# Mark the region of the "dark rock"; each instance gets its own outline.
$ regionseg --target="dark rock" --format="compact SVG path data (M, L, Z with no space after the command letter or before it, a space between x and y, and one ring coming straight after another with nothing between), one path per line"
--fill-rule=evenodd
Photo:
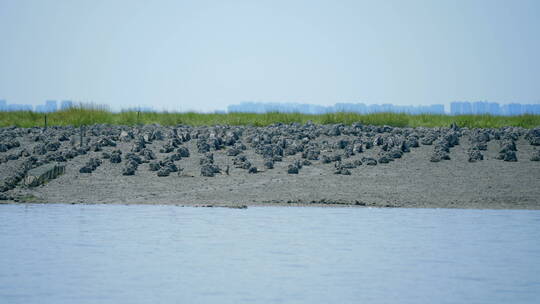
M485 142L473 142L471 146L472 151L473 150L486 151L487 149L487 143Z
M100 145L96 143L95 143L91 145L90 148L91 151L96 152L102 151L102 149L101 145Z
M159 151L161 153L169 153L174 151L174 147L173 146L169 144L165 144Z
M339 168L334 171L334 174L347 175L351 175L351 173L348 169L344 168Z
M532 137L529 139L529 143L534 146L540 146L540 137Z
M500 149L499 153L505 153L508 151L517 151L517 149L514 141L510 140L503 140L500 145Z
M128 166L130 165L126 166L125 166L122 171L122 175L127 176L134 175L136 170L136 167L132 166Z
M437 136L435 135L428 135L420 140L421 144L424 145L432 145L433 143L437 138Z
M331 163L332 161L331 157L326 155L322 155L322 163L324 164Z
M511 150L507 150L504 152L502 152L496 157L497 159L509 162L517 162L517 157L515 152Z
M252 164L248 161L247 160L243 162L234 166L237 168L239 168L249 170L252 166Z
M65 133L64 133L60 135L58 139L58 140L64 142L62 141L66 141L70 140L69 134Z
M253 166L252 166L248 169L248 173L254 174L258 172L257 168Z
M323 155L322 158L322 163L328 163L335 162L343 160L342 159L341 155L337 154L333 154L335 155Z
M125 158L138 164L142 164L143 162L140 156L130 152L131 153L126 153Z
M447 152L443 150L435 150L431 156L430 159L431 162L439 162L442 160L450 160L450 158Z
M351 143L347 140L344 140L342 139L337 141L336 146L339 149L344 149Z
M246 160L247 162L247 159L245 155L240 155L236 156L233 160L233 165L235 165L235 167L241 166Z
M35 146L34 146L33 150L33 154L43 155L47 153L48 150L47 150L45 145L43 144L39 144Z
M532 161L540 161L540 150L535 150L533 153L533 154L530 159Z
M176 165L171 161L166 161L168 162L164 162L160 163L160 164L162 168L166 168L171 172L178 172L178 169Z
M143 149L147 147L146 146L144 138L140 137L134 142L134 144L132 148L132 152L139 152Z
M132 175L134 175L138 167L138 165L137 161L131 158L126 157L126 161L123 169L122 174L127 176Z
M143 156L146 161L147 159L147 161L156 159L156 157L153 151L147 148L144 148L138 153Z
M31 155L27 149L24 149L20 151L18 155L20 157L29 157Z
M165 177L170 175L171 171L170 172L169 168L165 167L158 170L160 171L157 172L157 176L161 177Z
M210 177L216 176L215 175L216 173L220 173L220 169L216 165L210 164L205 164L201 166L201 176Z
M188 149L189 148L183 147L182 146L177 149L177 154L181 155L180 156L185 158L190 157L190 153Z
M115 153L113 152L110 156L110 162L113 163L120 163L122 161L121 154L119 153Z
M333 125L330 129L328 133L328 136L337 136L341 135L341 131L340 129L341 125Z
M99 139L97 143L101 146L104 147L110 146L111 147L116 147L116 143L113 139L106 137Z
M197 146L199 154L200 153L206 153L210 151L210 146L207 142L203 141L198 141Z
M377 160L373 158L369 157L363 157L362 160L363 163L369 166L372 166L377 165Z
M317 160L319 159L320 151L318 150L311 149L306 151L302 153L303 158L305 158L309 160Z
M6 159L9 160L17 160L19 159L19 155L17 154L10 154L6 156Z
M474 150L472 149L468 151L468 157L469 155L468 161L471 162L475 162L481 160L483 160L483 156L481 152L478 150Z
M374 146L380 146L384 144L384 141L382 136L381 135L377 135L373 140L373 142L372 142Z
M401 158L403 153L400 149L394 149L390 151L389 151L387 155L388 155L388 157L396 159L399 158Z
M358 153L362 153L364 149L363 148L362 142L361 141L356 143L353 146L353 152Z
M272 159L267 159L264 161L264 165L266 169L273 169L274 167L274 163Z
M81 168L79 170L80 173L92 173L93 171L92 167L88 166L84 165L86 166L84 166Z
M160 166L159 162L150 162L149 165L149 170L152 171L159 171L157 170L161 169L161 164Z
M243 152L242 151L238 149L234 148L232 148L228 150L227 153L228 156L236 156Z
M447 153L449 153L450 145L445 140L441 139L436 142L434 146L434 149L439 151L443 151Z
M407 146L411 148L415 148L419 147L419 143L417 138L413 137L411 137L406 140L406 142ZM407 152L405 151L404 151L402 152Z
M377 161L378 161L379 164L385 164L390 162L391 160L391 158L386 155L380 155Z
M205 153L199 160L199 164L202 165L209 164L213 164L214 162L214 158L213 153Z
M46 146L47 151L57 151L60 147L61 146L60 142L49 142L51 143L47 143Z
M284 154L288 156L292 156L295 155L298 151L296 146L287 146L289 147L285 148Z
M289 164L288 166L287 173L290 174L298 174L299 172L299 167L297 165L293 164Z
M281 162L282 160L282 156L278 155L274 155L272 158L273 161L276 162Z
M337 170L341 169L342 168L348 168L350 169L355 167L353 166L352 162L336 162L334 165Z
M3 193L0 193L0 200L13 200L13 197L10 196Z
M94 170L95 169L101 165L102 161L100 159L96 158L91 158L87 163L87 165L91 166Z
M66 162L67 161L65 157L62 152L53 152L53 153L46 155L46 159L49 161L64 162Z

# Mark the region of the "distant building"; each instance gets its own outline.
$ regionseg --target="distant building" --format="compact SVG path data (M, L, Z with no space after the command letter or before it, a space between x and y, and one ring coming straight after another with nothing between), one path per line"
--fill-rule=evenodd
M315 114L319 114L341 112L349 112L363 114L387 112L396 113L421 114L445 114L445 105L439 104L424 106L399 106L391 104L384 104L380 105L376 104L367 105L363 103L337 103L332 106L312 105L308 104L290 103L271 103L249 102L244 102L240 104L227 106L228 112L264 113L271 112L294 113Z
M73 107L73 102L70 100L63 100L61 103L60 110L65 110L69 109Z
M470 102L463 102L462 104L462 108L463 114L468 115L472 114L472 107Z
M528 104L522 106L523 114L540 114L540 104Z
M462 113L462 103L460 102L451 102L450 107L450 114L453 115L461 115Z
M485 114L489 113L488 110L488 104L487 102L477 101L472 104L472 114L480 115L481 114Z
M527 114L540 114L540 104L525 104L513 103L501 105L497 103L493 102L481 101L472 103L468 102L452 102L450 105L450 115L465 115L470 114L481 115L483 114L496 115L513 116Z
M37 105L35 108L35 112L42 113L48 113L57 111L58 109L56 100L47 100L44 105Z
M47 111L47 109L45 105L37 105L35 108L35 112L42 113L46 113Z
M501 115L500 107L498 103L493 102L489 102L491 103L488 103L488 113L492 115Z
M46 112L54 112L58 110L57 105L57 101L55 100L47 100L45 104L46 108Z
M502 106L502 114L508 116L514 116L523 114L521 104L514 103L510 103Z
M24 104L8 104L7 107L6 111L32 111L33 107L32 105Z

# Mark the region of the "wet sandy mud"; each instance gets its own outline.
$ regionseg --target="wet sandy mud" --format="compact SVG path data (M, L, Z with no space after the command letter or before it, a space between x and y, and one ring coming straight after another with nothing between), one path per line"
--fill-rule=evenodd
M455 125L444 128L404 128L362 125L322 125L310 124L277 124L266 127L234 126L210 126L204 127L147 125L134 127L126 126L96 125L83 127L15 128L0 128L0 202L171 204L195 206L226 206L241 207L249 205L418 207L540 209L540 128L530 129L511 127L496 129L466 129ZM62 165L62 174L37 185L25 184L30 170L51 164Z

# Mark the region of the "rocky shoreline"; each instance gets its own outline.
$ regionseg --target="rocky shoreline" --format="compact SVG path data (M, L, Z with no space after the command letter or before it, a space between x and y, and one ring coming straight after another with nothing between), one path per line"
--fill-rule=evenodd
M355 124L349 126L307 124L276 124L265 127L237 126L209 126L205 127L148 125L134 126L93 125L79 128L71 127L25 128L9 127L0 129L0 202L72 203L171 204L187 206L228 207L242 208L249 205L393 207L434 208L540 209L540 128L530 129L511 127L496 129L467 129L454 125L444 128L404 128Z

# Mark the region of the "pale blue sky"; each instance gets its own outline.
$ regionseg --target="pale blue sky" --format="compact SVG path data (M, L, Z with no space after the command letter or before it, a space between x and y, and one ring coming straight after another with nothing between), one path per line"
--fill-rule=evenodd
M487 100L499 102L540 103L540 1L472 1L293 1L203 1L67 0L0 0L0 98L12 103L40 104L46 99L68 99L106 103L117 109L131 106L146 105L173 110L216 110L241 101L294 102L328 105L338 102L413 104L449 103L454 100Z

